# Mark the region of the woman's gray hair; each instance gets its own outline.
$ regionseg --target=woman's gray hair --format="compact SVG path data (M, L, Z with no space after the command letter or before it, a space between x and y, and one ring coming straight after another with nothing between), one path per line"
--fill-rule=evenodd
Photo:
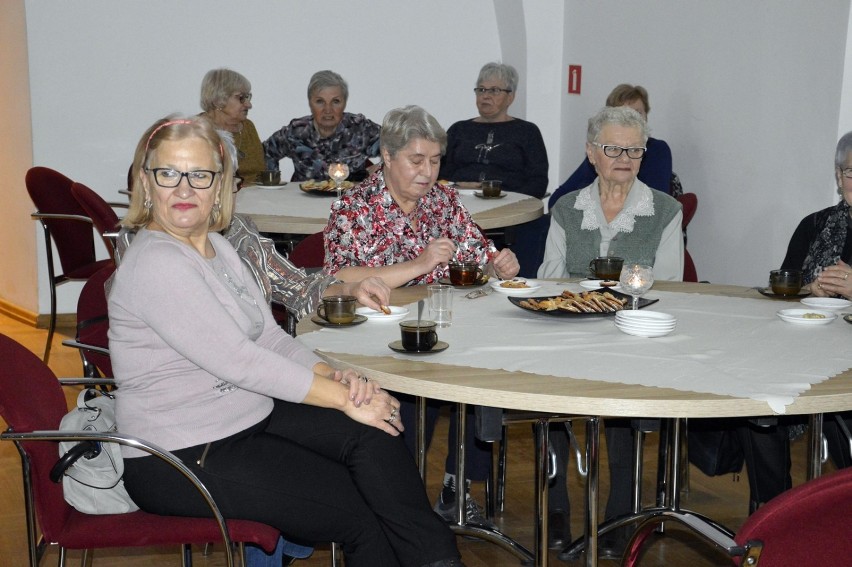
M309 82L307 90L307 95L309 100L316 92L322 89L332 87L340 87L344 102L348 102L348 84L338 73L328 70L322 70L313 74Z
M202 79L200 98L200 105L203 111L208 112L224 107L230 97L237 92L248 94L251 90L251 85L247 78L239 73L225 68L209 70Z
M636 128L641 134L643 146L646 143L649 136L649 129L646 120L635 110L629 107L623 106L618 107L605 107L588 120L587 139L587 143L592 143L597 142L597 138L604 126L609 125L615 125L632 128Z
M847 159L852 151L852 132L848 132L841 137L837 144L835 159L835 167L838 169L843 169L846 165Z
M441 155L445 155L447 144L447 136L446 132L436 119L421 107L413 105L393 109L386 114L383 120L380 136L380 148L386 150L392 158L414 139L422 139L438 143L441 151Z
M519 77L515 68L511 65L495 62L491 62L484 65L480 70L476 86L479 86L483 81L495 78L503 82L506 89L515 92L517 88Z

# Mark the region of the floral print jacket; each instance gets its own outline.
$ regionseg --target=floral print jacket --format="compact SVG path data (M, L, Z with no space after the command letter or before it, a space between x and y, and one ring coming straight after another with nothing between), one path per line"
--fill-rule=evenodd
M430 191L420 199L414 212L409 217L395 202L386 187L381 167L362 183L347 192L332 205L331 215L325 231L325 271L333 275L341 269L350 266L378 267L409 261L418 257L432 240L445 236L458 244L455 259L462 261L474 261L482 265L490 261L495 248L493 242L485 236L461 202L456 189L439 184L434 185ZM439 266L431 272L409 281L406 285L430 284L448 276L446 269ZM412 227L413 218L417 218L417 230Z

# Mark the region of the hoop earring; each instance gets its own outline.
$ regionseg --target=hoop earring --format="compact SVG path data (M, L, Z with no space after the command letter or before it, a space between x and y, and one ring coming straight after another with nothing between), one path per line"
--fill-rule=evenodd
M149 210L151 209L153 204L150 198L146 198L143 204L145 209Z

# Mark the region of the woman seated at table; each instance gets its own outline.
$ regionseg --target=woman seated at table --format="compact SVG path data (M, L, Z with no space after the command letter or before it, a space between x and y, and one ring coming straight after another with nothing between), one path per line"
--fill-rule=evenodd
M637 175L641 181L650 187L671 195L674 189L682 194L679 181L672 171L672 155L668 144L662 140L649 137L646 144L647 148ZM620 84L608 95L605 105L609 107L627 106L635 110L646 119L650 109L648 93L646 89L638 85ZM577 169L551 196L548 203L550 209L565 193L589 186L598 174L587 156Z
M457 191L437 183L439 164L446 147L447 135L435 118L416 105L391 110L384 118L381 133L381 152L383 165L364 182L345 194L334 204L325 233L325 270L344 281L357 281L370 276L378 276L392 287L435 283L448 276L447 265L451 260L474 261L486 267L486 272L510 279L518 273L518 260L510 250L496 251L491 241L484 236L460 201ZM490 469L491 455L490 446L473 442L473 418L468 432L467 473L472 480L485 480ZM445 486L436 508L447 519L453 522L455 515L455 451L450 449L446 465ZM468 499L468 521L484 522L473 500ZM428 445L437 413L431 410L426 432ZM455 418L451 424L449 447L455 447ZM414 435L406 435L406 440L413 451ZM414 411L403 411L403 415L412 420Z
M200 104L203 111L202 115L210 119L217 128L231 133L239 158L239 168L236 173L246 185L256 184L260 171L265 170L265 162L263 148L257 131L252 121L247 118L248 113L252 106L251 84L243 75L228 69L222 68L209 71L202 80L200 99Z
M850 221L852 200L852 131L843 135L837 143L835 158L835 178L841 198L837 204L808 215L800 222L791 239L782 265L783 269L803 269L804 288L818 297L842 297L852 300L852 225ZM834 416L825 416L824 431L828 440L830 455L838 468L852 466L852 456L849 449L849 442L842 433ZM852 413L844 413L843 417L852 429Z
M508 112L518 88L519 75L512 65L493 62L481 67L474 91L478 116L457 122L448 129L447 151L441 166L440 178L461 182L480 182L484 180L500 180L504 190L542 198L546 192L548 181L548 160L545 145L539 129L535 124L512 116ZM547 221L542 218L527 223L502 229L492 236L515 250L521 265L520 274L532 278L542 258Z
M233 248L218 232L229 225L233 208L233 163L217 132L205 118L196 118L158 120L140 139L134 159L134 192L124 225L139 230L116 273L109 299L111 353L118 387L117 420L123 433L140 436L176 453L207 485L226 517L251 519L272 525L295 540L340 542L351 565L461 565L452 533L430 510L420 477L401 438L398 402L388 393L350 369L334 370L275 325L263 294ZM157 460L125 447L125 485L141 509L163 515L201 516L208 513L189 485ZM170 485L167 497L150 487Z
M624 106L604 108L588 121L586 152L598 175L590 186L563 196L552 209L544 260L538 272L540 278L560 278L586 276L590 261L596 257L610 255L624 258L626 263L636 262L651 265L656 280L682 281L683 271L682 207L675 199L659 191L652 190L637 178L648 136L647 123L637 111ZM612 488L606 510L606 519L613 518L631 511L632 461L632 429L628 420L607 420L605 430ZM551 527L549 538L552 547L558 548L570 540L568 498L565 477L567 461L557 463L557 476L549 496ZM551 438L557 456L568 456L568 438L564 429L554 427ZM620 556L624 533L602 540L601 554L611 556Z
M327 69L316 73L311 77L307 92L311 115L294 119L273 134L263 143L267 169L278 170L280 159L287 157L293 159L294 169L292 180L299 181L310 179L328 179L328 165L339 162L347 164L350 172L349 179L353 181L363 180L368 174L367 169L373 165L368 159L379 155L379 125L366 118L363 114L345 113L349 93L347 82L338 74Z

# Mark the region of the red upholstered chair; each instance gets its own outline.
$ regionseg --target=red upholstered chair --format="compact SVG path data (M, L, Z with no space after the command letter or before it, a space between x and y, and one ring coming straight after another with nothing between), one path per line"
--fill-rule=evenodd
M38 358L21 345L4 335L0 335L0 398L0 415L10 428L0 435L0 440L15 442L21 456L30 561L30 567L36 567L40 561L37 527L41 529L43 541L61 546L59 565L64 565L66 549L90 549L114 547L140 547L174 545L184 545L184 558L191 560L188 545L224 540L227 566L234 566L230 541L256 543L268 552L274 550L279 537L278 530L260 523L241 520L228 520L226 529L220 512L204 486L191 471L170 453L143 443L144 447L180 470L187 478L195 483L210 505L213 519L160 516L141 511L114 515L90 515L79 512L65 502L61 483L49 481L50 471L58 459L56 440L91 439L126 443L133 438L116 433L107 434L58 432L59 422L67 411L66 400L60 383L50 369Z
M852 515L852 468L846 468L802 484L774 498L749 517L735 536L731 538L718 529L705 525L703 530L695 532L732 557L733 564L751 567L799 567L807 565L848 565L852 556L852 540L849 536L849 520ZM675 520L688 525L698 520L694 517L678 518L661 516L642 523L629 544L622 565L634 567L637 563L643 542L661 520Z
M105 244L114 260L114 250L115 246L114 239L106 235L116 233L119 227L119 218L113 207L127 208L127 204L110 203L105 200L96 192L81 183L75 182L71 188L72 194L92 221L95 228L103 239Z
M107 335L109 326L107 297L105 291L105 283L115 271L115 264L108 264L96 272L84 285L80 293L77 306L77 327L75 340L63 340L63 345L79 349L83 365L83 372L85 376L93 378L114 376L109 355L109 348Z
M56 287L68 281L85 280L111 260L96 260L92 222L71 192L72 180L54 170L44 167L33 167L27 173L25 179L28 192L37 210L32 216L34 220L39 220L43 228L50 289L50 315L47 340L43 360L48 363L56 323ZM54 244L59 257L62 273L57 274L54 266L53 253Z
M693 193L685 193L675 198L681 203L683 215L682 226L684 233L685 246L686 244L686 230L689 223L695 214L697 207L697 196ZM697 282L698 280L696 268L693 260L687 249L684 247L684 272L683 281L692 282Z
M296 266L302 268L323 268L325 252L324 249L323 232L319 232L310 235L305 238L295 246L288 256L289 260Z

